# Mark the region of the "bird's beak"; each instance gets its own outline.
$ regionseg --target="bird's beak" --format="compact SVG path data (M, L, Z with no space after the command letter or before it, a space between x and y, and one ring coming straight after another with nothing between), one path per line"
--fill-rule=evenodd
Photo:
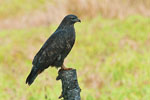
M80 19L76 19L79 21L76 22L81 22L81 20Z
M77 18L72 20L75 22L81 22L81 20Z

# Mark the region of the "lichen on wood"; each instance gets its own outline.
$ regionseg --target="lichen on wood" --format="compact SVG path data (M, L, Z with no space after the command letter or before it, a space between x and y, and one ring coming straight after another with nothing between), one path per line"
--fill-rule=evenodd
M62 93L60 97L58 98L64 98L64 100L81 100L80 94L81 90L78 83L76 71L77 70L74 69L70 70L59 70L58 75L56 79L57 80L61 80L62 84Z

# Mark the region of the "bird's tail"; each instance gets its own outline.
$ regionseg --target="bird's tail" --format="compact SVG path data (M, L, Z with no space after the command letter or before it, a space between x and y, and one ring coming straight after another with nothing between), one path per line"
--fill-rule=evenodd
M26 84L31 85L34 81L35 79L38 75L38 70L34 65L31 71L26 80Z

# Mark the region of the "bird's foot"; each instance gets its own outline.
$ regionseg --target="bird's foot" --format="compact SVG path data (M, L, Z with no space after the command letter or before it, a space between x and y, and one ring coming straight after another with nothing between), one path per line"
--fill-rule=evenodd
M72 68L67 68L63 65L62 65L60 70L72 70Z
M72 68L62 68L59 70L66 70L64 71L68 70L72 70Z

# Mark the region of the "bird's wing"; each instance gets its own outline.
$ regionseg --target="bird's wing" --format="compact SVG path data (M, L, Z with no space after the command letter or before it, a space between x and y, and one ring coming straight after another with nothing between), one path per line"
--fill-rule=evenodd
M48 67L52 62L53 64L53 62L64 49L65 47L66 41L64 35L66 32L67 31L64 31L60 30L62 31L57 31L51 35L51 36L45 43L39 51L34 58L33 62L31 63L34 65L46 67L46 66Z

